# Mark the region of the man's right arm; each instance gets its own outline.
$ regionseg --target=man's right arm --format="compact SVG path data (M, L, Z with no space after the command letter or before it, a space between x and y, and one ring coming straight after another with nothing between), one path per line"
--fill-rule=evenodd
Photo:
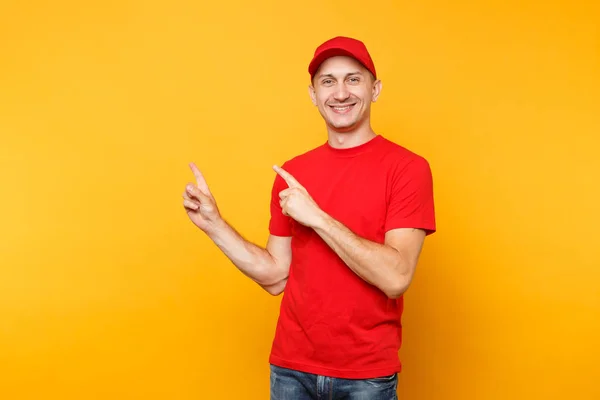
M215 200L202 173L194 163L190 163L190 167L196 178L196 185L188 183L183 194L183 204L188 216L193 223L207 235L241 272L256 282L273 296L282 293L286 284L292 257L291 246L291 238L288 231L280 227L286 225L288 221L281 213L279 206L278 194L281 189L277 186L286 183L280 178L273 187L272 192L271 206L272 210L278 217L279 227L273 230L273 226L270 226L271 235L265 248L260 247L243 238L237 231L222 218ZM282 235L280 236L273 235L273 231Z
M292 257L291 250L291 237L287 237L270 235L265 248L255 245L244 238L230 225L224 219L220 219L208 235L217 246L241 272L261 286L270 294L276 296L283 292L286 284Z

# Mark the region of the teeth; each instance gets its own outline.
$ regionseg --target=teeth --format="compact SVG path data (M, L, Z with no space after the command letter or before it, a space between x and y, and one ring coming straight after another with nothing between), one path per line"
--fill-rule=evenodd
M334 107L335 110L340 111L344 111L348 109L349 109L350 106L346 106L342 107Z

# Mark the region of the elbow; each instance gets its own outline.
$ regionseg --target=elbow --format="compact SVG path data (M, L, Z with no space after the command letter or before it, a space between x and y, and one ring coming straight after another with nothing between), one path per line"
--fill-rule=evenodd
M267 292L268 293L274 297L276 297L283 293L283 289L275 289L271 287L266 287L264 288Z
M287 282L287 278L273 284L267 285L261 284L261 286L266 292L275 297L275 296L279 296L284 290Z
M396 265L394 269L395 272L391 274L392 276L388 278L384 288L382 288L387 297L391 299L397 299L403 296L411 284L414 273L416 267L416 263L409 264L399 261Z
M264 264L259 266L258 266L252 275L252 279L262 287L276 287L281 280L285 278L274 264Z
M409 277L405 276L401 276L390 283L386 286L385 290L383 290L387 297L391 299L397 299L403 296L408 289L410 285L410 281Z
M385 293L389 299L397 299L401 297L402 297L405 292L405 290L389 290L385 292Z

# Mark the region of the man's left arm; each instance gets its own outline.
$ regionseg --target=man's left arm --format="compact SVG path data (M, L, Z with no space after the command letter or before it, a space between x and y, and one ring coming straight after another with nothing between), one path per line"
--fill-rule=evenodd
M371 241L357 235L341 223L323 212L321 221L314 226L315 231L358 276L383 291L389 298L398 298L408 289L413 277L426 234L424 230L413 228L399 228L388 231L385 236L385 242L382 244Z
M282 212L304 225L312 228L347 265L361 278L380 289L390 298L398 298L407 290L412 280L425 238L429 234L435 232L435 220L433 198L433 185L430 167L424 158L417 158L392 174L391 195L386 214L384 243L377 243L357 235L339 221L329 215L319 207L306 190L292 175L279 167L274 166L275 171L287 182L288 188L279 193Z

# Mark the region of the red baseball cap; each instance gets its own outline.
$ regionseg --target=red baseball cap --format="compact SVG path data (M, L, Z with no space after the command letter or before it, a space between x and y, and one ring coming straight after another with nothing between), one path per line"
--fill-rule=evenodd
M312 79L317 70L322 62L331 57L338 56L348 56L354 58L362 64L372 73L375 78L377 77L375 67L370 55L364 43L357 39L341 36L337 36L321 44L315 51L313 58L309 64L308 71Z

